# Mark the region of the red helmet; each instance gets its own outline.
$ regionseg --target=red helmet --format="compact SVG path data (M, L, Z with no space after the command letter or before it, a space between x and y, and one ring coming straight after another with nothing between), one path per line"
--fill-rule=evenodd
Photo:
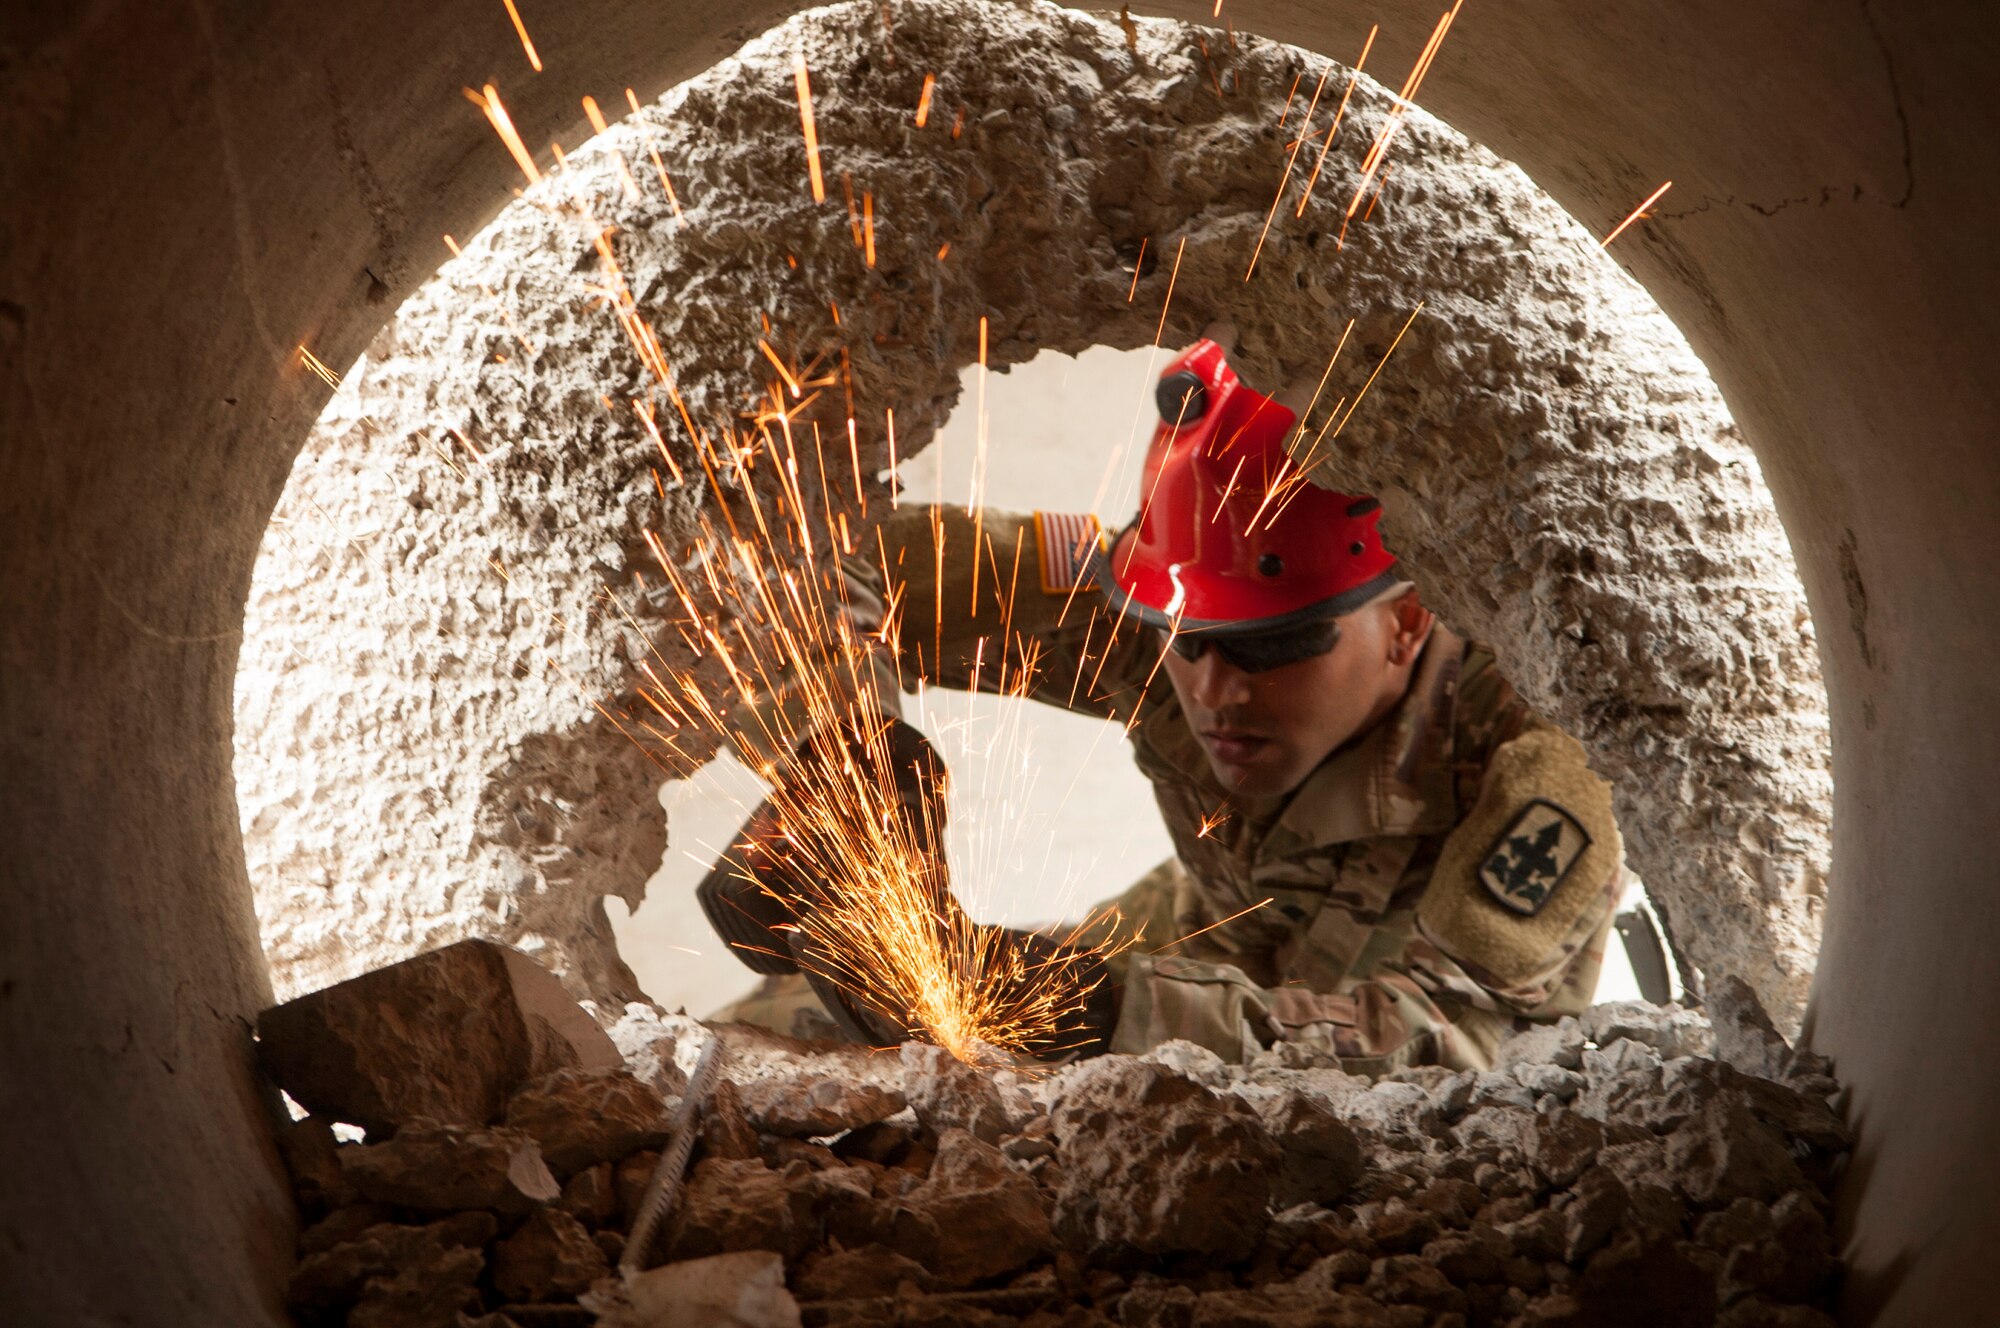
M1222 633L1261 631L1350 612L1398 583L1395 557L1384 549L1377 529L1381 505L1371 497L1335 493L1312 484L1287 455L1285 443L1295 419L1292 411L1241 383L1217 343L1203 339L1167 366L1156 389L1162 420L1149 448L1138 516L1094 562L1098 583L1122 610L1153 626Z

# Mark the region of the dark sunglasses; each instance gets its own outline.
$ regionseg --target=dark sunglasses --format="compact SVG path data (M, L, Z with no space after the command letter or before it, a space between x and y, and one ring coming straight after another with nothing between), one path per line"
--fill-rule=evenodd
M1212 647L1223 661L1245 673L1260 673L1328 653L1337 644L1340 635L1337 619L1325 618L1267 631L1214 636L1203 632L1168 633L1168 646L1177 656L1190 661L1198 660L1205 649Z

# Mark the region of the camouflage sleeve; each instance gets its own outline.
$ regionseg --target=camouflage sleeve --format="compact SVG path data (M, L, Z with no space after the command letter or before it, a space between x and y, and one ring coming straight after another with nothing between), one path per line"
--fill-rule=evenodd
M1260 987L1235 965L1170 956L1133 955L1126 970L1112 1050L1136 1054L1174 1038L1195 1042L1236 1063L1280 1041L1305 1045L1338 1058L1349 1073L1377 1075L1418 1064L1484 1068L1515 1021L1503 1015L1437 995L1422 977L1392 966L1378 967L1367 979L1336 993L1316 992L1302 986Z
M887 607L892 642L904 687L913 691L918 682L964 690L1005 691L1108 718L1125 719L1136 705L1159 651L1134 624L1118 625L1104 609L1100 595L1080 578L1071 549L1050 544L1071 537L1033 515L941 505L903 507L878 528L875 567L869 570Z
M770 692L734 715L730 743L744 763L763 770L780 763L813 726L796 678L808 666L819 670L843 702L868 691L884 715L902 715L902 693L924 685L1029 695L1040 701L1117 720L1127 719L1138 705L1160 650L1148 633L1112 620L1098 594L1075 575L1073 549L1051 543L1073 529L1095 532L1075 517L1058 537L1056 523L991 508L977 513L950 504L901 507L879 526L873 541L842 560L837 617L850 645L840 658L795 663Z
M1606 932L1623 885L1622 846L1607 784L1592 771L1577 741L1538 720L1531 720L1520 735L1495 749L1473 809L1448 837L1417 910L1418 941L1409 948L1413 966L1442 990L1458 989L1477 1004L1491 1003L1499 1012L1547 1017L1573 1011L1558 1007L1586 1000L1594 987Z
M880 574L860 559L846 558L841 561L837 596L831 604L832 624L824 642L814 642L814 658L790 660L768 690L733 707L725 734L736 758L769 778L814 731L816 705L800 681L811 669L823 693L820 699L843 711L864 695L879 715L900 718L903 713L901 689L893 657L881 641L885 612Z

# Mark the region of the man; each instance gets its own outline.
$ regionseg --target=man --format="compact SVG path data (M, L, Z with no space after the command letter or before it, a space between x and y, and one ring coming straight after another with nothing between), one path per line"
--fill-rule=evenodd
M1036 661L1034 697L1124 723L1174 841L1177 855L1127 891L1096 927L1096 940L1122 929L1142 939L1119 953L1088 1033L1124 1053L1185 1037L1236 1061L1280 1041L1307 1043L1363 1074L1423 1063L1483 1068L1510 1030L1588 1006L1624 874L1608 787L1591 772L1579 745L1532 714L1496 670L1492 653L1437 624L1378 537L1379 504L1306 484L1285 454L1294 414L1236 379L1220 346L1205 340L1177 359L1159 381L1160 425L1149 452L1140 517L1106 545L1088 519L934 509L901 512L883 528L887 596L905 612L895 664L903 685L990 686L1002 649ZM800 998L798 979L775 979L731 1014L769 1018ZM742 910L714 906L721 870L703 887L711 918L743 953ZM1008 567L1030 567L1038 588L1007 577ZM982 602L975 585L974 549L989 586Z

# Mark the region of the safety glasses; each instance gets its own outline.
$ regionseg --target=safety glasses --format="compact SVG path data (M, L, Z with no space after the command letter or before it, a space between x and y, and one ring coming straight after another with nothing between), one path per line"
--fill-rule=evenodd
M1168 646L1175 654L1189 661L1198 660L1205 649L1213 648L1224 662L1246 673L1260 673L1328 653L1338 642L1340 633L1336 618L1323 618L1281 628L1257 632L1219 635L1202 632L1175 632L1168 634Z

